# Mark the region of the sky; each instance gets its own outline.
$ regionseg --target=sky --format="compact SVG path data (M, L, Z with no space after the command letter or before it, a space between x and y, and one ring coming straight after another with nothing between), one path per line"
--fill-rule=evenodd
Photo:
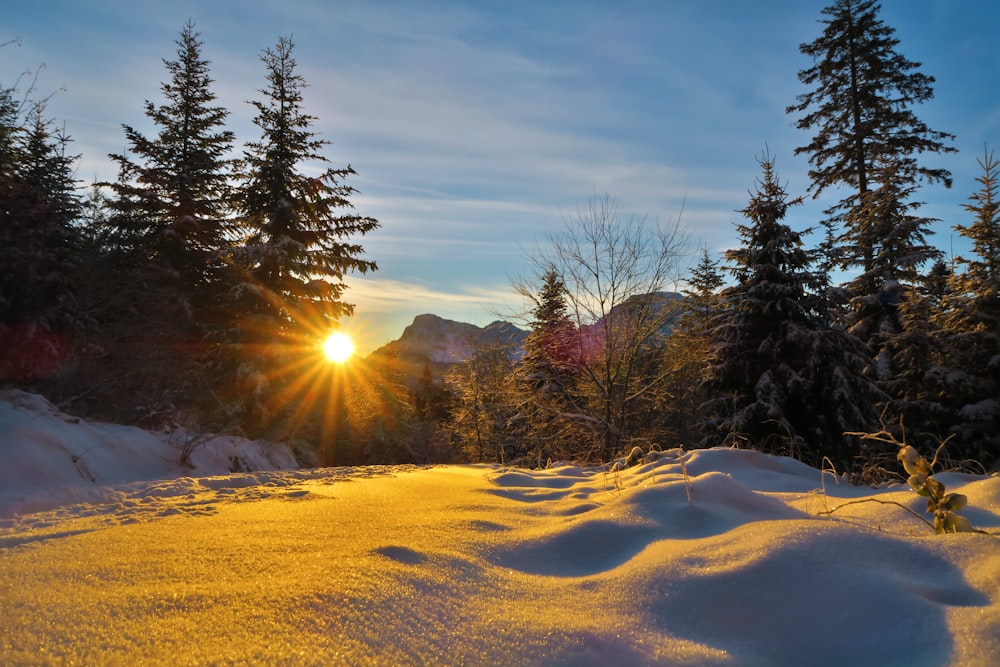
M969 501L959 514L982 533L935 535L924 499L904 484L857 485L789 458L730 448L649 452L632 467L585 467L561 462L541 470L492 465L378 466L297 469L287 446L226 436L210 438L191 454L193 468L178 465L183 429L171 433L71 418L38 395L0 390L0 556L0 663L14 665L117 664L170 665L660 665L702 667L886 667L995 667L1000 650L1000 477L935 471L934 479ZM231 473L232 460L239 460L246 472Z
M176 59L176 39L189 18L199 31L218 103L231 111L226 126L236 134L238 147L259 137L250 103L266 85L260 54L284 36L293 38L298 71L305 79L304 107L321 139L332 141L325 154L333 167L353 166L356 211L378 219L382 227L360 240L379 271L347 278L357 314L346 323L364 353L397 338L416 315L428 313L481 326L524 310L510 284L532 270L529 256L545 256L549 243L593 196L611 195L622 210L686 231L693 259L701 245L717 256L738 245L735 229L760 171L757 158L768 150L791 197L808 194L807 157L793 152L810 139L784 111L803 90L796 73L812 64L797 48L820 35L824 0L708 0L701 2L618 0L356 2L295 0L208 1L38 0L5 8L0 51L0 85L11 86L24 71L37 76L38 93L54 93L45 110L72 137L82 182L116 177L109 153L125 150L123 123L154 137L143 102L162 103L161 84L169 78L162 61ZM936 79L934 99L914 109L931 129L956 134L957 154L924 156L925 165L950 169L956 185L921 187L922 214L938 219L932 241L951 257L966 247L951 228L971 221L961 207L975 190L983 149L1000 144L1000 50L994 46L1000 6L991 0L883 0L881 18L897 31L898 51ZM833 191L792 210L786 221L797 230L813 227L840 194Z

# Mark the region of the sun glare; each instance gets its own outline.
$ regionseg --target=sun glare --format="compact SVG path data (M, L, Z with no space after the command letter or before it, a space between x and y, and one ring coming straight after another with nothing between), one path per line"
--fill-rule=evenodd
M325 340L323 344L323 351L328 360L337 363L341 363L345 362L353 355L355 348L353 341L348 335L342 332L333 332Z

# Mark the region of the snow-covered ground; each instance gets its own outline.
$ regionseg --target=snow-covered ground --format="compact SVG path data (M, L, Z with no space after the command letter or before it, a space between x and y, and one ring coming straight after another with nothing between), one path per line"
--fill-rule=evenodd
M1000 478L938 474L949 490L967 494L970 506L961 513L988 533L938 535L892 500L922 515L925 502L904 486L857 489L790 459L737 450L674 451L619 472L566 465L543 471L510 470L488 465L295 470L285 448L219 437L194 452L194 469L179 466L178 436L73 420L34 395L4 391L0 406L0 665L527 665L996 666L1000 656Z

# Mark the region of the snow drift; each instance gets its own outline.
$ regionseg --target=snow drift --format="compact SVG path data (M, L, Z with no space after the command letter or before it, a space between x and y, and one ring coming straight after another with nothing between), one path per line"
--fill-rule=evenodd
M529 472L485 465L291 470L281 448L225 440L202 448L194 470L177 468L164 435L72 420L31 395L6 395L0 406L0 451L5 461L0 486L0 658L2 664L567 665L832 665L995 666L1000 646L1000 478L940 473L941 482L970 498L964 515L986 533L937 535L905 509L922 514L924 501L903 485L859 489L790 459L737 450L670 451L621 471L565 465ZM251 472L227 473L232 456L242 456Z

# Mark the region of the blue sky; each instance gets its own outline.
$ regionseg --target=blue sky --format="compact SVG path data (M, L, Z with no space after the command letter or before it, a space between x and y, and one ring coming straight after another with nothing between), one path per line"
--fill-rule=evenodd
M783 111L802 90L795 74L810 64L797 47L821 34L821 10L830 0L579 1L440 1L359 2L291 0L33 1L5 8L0 43L20 37L20 44L0 48L0 84L11 85L21 71L39 69L39 91L60 90L47 105L48 115L63 123L82 157L77 176L86 181L115 177L108 153L124 150L123 123L154 134L142 111L145 99L160 104L160 84L168 78L161 59L174 59L179 31L189 18L201 34L219 102L231 111L228 125L241 143L258 138L249 101L265 83L260 51L291 35L300 72L310 86L305 92L305 111L318 118L314 130L333 142L327 153L334 166L353 165L357 210L380 220L382 228L362 239L369 257L379 264L379 272L349 279L356 316L349 324L365 352L397 337L416 314L429 313L483 325L518 308L509 282L531 268L526 258L593 194L612 194L622 209L686 227L694 252L701 243L718 254L736 244L734 226L760 171L755 158L768 148L791 196L806 194L807 159L792 152L809 139ZM932 240L949 254L965 249L951 226L971 220L961 207L976 188L977 160L986 145L1000 147L1000 52L994 40L1000 5L992 0L883 0L882 20L896 29L900 52L937 79L934 99L915 110L931 128L956 134L957 155L927 156L926 164L951 169L955 187L921 187L922 213L942 220ZM815 224L838 192L791 211L787 222L800 230Z

